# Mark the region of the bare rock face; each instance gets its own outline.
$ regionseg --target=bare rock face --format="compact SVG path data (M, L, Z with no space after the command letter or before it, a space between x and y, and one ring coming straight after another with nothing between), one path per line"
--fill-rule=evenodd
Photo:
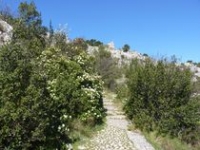
M6 22L1 19L0 20L0 46L1 46L7 43L11 40L13 31L13 27Z
M109 49L114 50L115 48L114 42L112 40L111 42L107 44Z
M143 61L148 57L146 56L144 56L140 53L136 51L131 50L127 52L122 51L124 50L116 49L115 46L114 42L111 42L106 45L105 50L109 51L111 53L111 57L116 59L118 61L118 65L121 66L123 65L121 64L130 64L133 59L137 59ZM93 55L95 51L98 51L98 47L96 46L88 46L88 49L87 50L90 55Z
M112 57L117 59L118 61L118 65L121 66L123 64L130 64L133 59L145 60L147 58L140 53L136 51L130 50L132 51L124 52L123 50L117 49L115 48L114 43L115 42L111 42L106 45L108 45L107 50L111 52L111 55Z
M199 67L196 65L192 63L190 63L186 62L188 63L183 64L190 69L190 70L194 75L192 81L196 82L197 80L198 82L198 78L200 77L200 67Z

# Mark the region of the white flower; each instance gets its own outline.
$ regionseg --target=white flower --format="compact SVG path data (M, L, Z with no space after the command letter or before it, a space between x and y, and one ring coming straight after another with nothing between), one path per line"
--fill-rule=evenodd
M61 130L61 126L58 126L58 131L60 131Z
M67 115L63 115L63 118L66 119L69 117Z

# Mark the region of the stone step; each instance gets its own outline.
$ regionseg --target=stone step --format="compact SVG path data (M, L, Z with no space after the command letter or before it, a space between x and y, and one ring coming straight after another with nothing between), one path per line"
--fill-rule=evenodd
M113 103L103 103L104 106L113 106Z
M125 113L121 111L116 111L115 113L118 115L125 115Z
M117 111L120 110L114 107L103 107L106 109L112 111Z
M126 116L124 115L116 115L112 116L107 116L108 119L114 119L119 120L126 119Z
M109 115L124 115L125 113L121 111L116 110L118 111L108 110L107 110L106 114Z

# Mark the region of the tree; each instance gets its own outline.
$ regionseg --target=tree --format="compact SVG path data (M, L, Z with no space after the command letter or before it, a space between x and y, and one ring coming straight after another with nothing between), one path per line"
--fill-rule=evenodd
M200 67L200 62L198 62L197 65L197 67Z
M116 59L112 57L110 52L106 50L104 46L100 46L98 50L94 53L95 61L94 65L95 69L102 78L102 79L104 82L104 86L109 89L114 90L115 90L116 81L114 80L120 76L120 72L118 66L117 61Z
M124 52L128 52L130 50L130 46L127 44L125 44L122 48L122 49Z
M143 56L148 57L149 57L148 54L144 53Z
M45 39L47 28L43 26L42 25L41 15L37 10L35 5L32 1L29 5L27 2L21 2L18 8L19 14L20 17L16 19L16 23L14 24L13 41L13 42L20 43L22 44L22 42L19 41L23 39L23 43L24 44L28 44L31 48L33 44L43 48L46 46Z
M103 43L97 40L93 39L89 40L85 40L87 41L85 42L91 46L99 46L103 45Z
M188 63L192 64L194 62L191 60L187 60L187 64Z
M48 40L47 41L48 45L52 46L51 45L53 44L54 30L52 25L52 21L50 21L48 31L49 36L48 34Z

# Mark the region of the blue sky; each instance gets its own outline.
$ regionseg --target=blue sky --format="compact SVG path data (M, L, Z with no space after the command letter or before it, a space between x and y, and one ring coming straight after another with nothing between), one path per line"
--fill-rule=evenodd
M97 39L105 43L112 41L115 43L116 48L120 48L125 44L129 44L132 50L147 54L154 57L163 56L170 56L175 55L183 61L190 60L200 62L200 0L52 0L46 1L38 0L34 0L35 4L42 15L44 25L48 26L51 19L54 28L58 28L59 24L63 25L68 24L69 38L82 37L88 39ZM15 12L18 4L18 3L23 0L0 0L1 5L6 3Z

